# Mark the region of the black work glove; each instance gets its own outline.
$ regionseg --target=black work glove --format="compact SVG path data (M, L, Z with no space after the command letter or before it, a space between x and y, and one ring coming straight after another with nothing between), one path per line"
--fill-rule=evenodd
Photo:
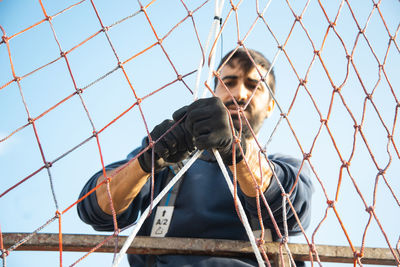
M154 171L157 172L170 165L181 161L187 158L191 153L195 149L192 136L188 132L183 125L184 121L180 122L173 129L166 134L156 143L155 143L153 148L150 148L137 158L141 167L145 172L150 173L152 166L152 149L154 149ZM150 134L153 141L156 141L174 125L176 121L167 119L155 127ZM187 106L186 106L176 111L183 117L186 113ZM146 136L141 149L144 150L149 144L149 140Z
M229 118L230 115L220 98L216 97L199 99L187 107L187 116L185 119L185 128L194 138L194 144L199 149L208 149L216 148L219 152L225 164L232 165L232 147L235 137L233 136ZM241 151L240 153L239 142L235 147L236 163L240 162L243 158ZM242 142L240 142L244 152L246 151L246 143L242 134ZM178 117L176 111L173 115L174 119ZM237 137L237 130L233 129Z

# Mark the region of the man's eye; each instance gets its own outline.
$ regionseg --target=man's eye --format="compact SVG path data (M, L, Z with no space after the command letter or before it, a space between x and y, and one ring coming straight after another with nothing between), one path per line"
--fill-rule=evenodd
M235 85L235 82L233 81L226 81L228 82L224 82L227 87L231 87Z
M260 88L260 84L257 88L257 83L250 83L252 84L248 84L247 87L248 89L252 91L258 89L256 90L260 89L259 86Z

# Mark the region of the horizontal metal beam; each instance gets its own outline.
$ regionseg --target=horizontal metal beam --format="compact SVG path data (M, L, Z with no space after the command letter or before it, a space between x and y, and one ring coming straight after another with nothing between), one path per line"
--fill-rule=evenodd
M233 257L253 257L253 252L250 243L245 241L207 239L189 238L165 238L143 237L137 236L127 252L134 254L153 254L157 255L164 254L208 255ZM62 245L63 251L85 252L89 251L110 236L100 235L62 234ZM315 247L321 262L330 262L353 263L354 259L354 255L350 247L340 246L316 245ZM35 251L59 251L59 239L58 234L37 234L16 248L16 250ZM365 248L361 263L366 264L391 265L400 265L396 261L390 249L384 248ZM304 244L288 244L293 257L296 260L310 261L310 249L308 245ZM25 238L30 234L24 233L2 233L4 248L8 249ZM271 258L275 258L279 253L279 249L280 243L273 242L264 244L264 248L267 254ZM97 252L114 252L115 247L116 237L113 237L95 251ZM118 236L118 252L124 243L127 237L125 236ZM313 260L316 261L315 254Z

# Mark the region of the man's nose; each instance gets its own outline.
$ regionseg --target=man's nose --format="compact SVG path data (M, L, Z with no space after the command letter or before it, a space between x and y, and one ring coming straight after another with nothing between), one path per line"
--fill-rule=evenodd
M249 91L245 86L243 83L239 83L235 88L234 92L232 92L234 97L238 100L241 101L246 101L249 96Z

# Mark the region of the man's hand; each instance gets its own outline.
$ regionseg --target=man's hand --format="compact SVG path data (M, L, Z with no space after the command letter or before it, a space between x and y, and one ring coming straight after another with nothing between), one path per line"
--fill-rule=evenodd
M185 128L194 138L194 144L199 149L209 149L216 148L219 152L225 164L232 165L232 146L235 139L230 125L230 115L223 103L218 97L199 99L187 107L187 116L185 119ZM244 158L240 151L239 144L235 144L236 160L237 164ZM246 145L243 137L243 142L240 142L245 153ZM174 119L179 118L176 111L173 115Z
M150 134L153 141L157 141L164 133L166 133L158 142L154 144L154 171L158 172L172 163L176 163L186 159L195 148L192 135L184 128L183 122L176 124L176 121L170 120L167 119L155 127ZM152 149L150 148L142 154L138 159L140 166L145 172L150 173L152 166ZM181 118L185 115L187 107L186 106L174 112L180 115ZM146 138L142 149L145 149L149 144L148 138ZM176 126L167 133L166 132L175 125Z

